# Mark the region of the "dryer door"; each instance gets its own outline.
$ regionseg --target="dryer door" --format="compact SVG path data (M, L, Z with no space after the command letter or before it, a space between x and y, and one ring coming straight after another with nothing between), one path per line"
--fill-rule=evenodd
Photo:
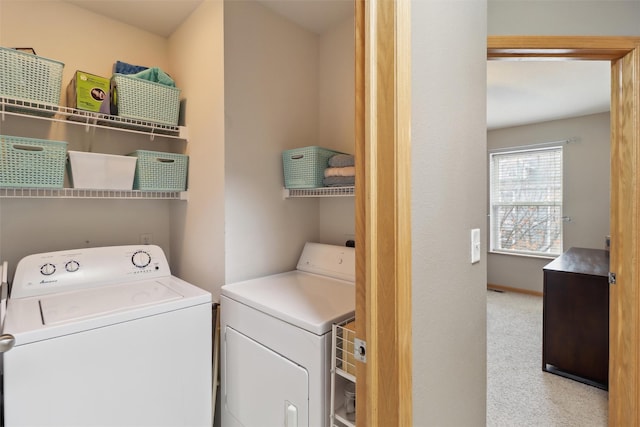
M309 399L308 373L305 369L228 326L225 330L226 350L225 378L226 382L225 405L225 413L233 419L224 419L224 426L236 425L246 427L280 426L293 427L305 427L309 426L308 403Z

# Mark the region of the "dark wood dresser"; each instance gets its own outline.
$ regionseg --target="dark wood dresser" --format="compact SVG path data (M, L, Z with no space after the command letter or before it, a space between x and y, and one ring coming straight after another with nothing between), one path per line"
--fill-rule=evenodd
M609 252L604 250L580 248L572 248L544 267L543 326L542 367L543 371L554 373L604 389L608 389L609 316L609 286L608 282L609 262Z

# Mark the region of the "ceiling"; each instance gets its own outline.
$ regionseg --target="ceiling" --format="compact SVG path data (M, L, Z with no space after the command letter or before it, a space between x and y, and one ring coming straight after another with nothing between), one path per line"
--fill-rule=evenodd
M606 112L610 110L610 82L611 66L609 61L574 61L570 62L548 61L531 62L527 61L487 61L487 129L495 129Z
M610 87L610 66L608 62L589 62L585 61L567 62L525 62L489 61L487 65L487 129L495 129L609 111ZM134 1L112 0L65 0L75 5L167 38L191 13L204 0L140 0ZM320 34L353 14L353 0L257 0L277 13L316 33Z
M96 13L167 38L204 0L78 0L63 0L67 2Z

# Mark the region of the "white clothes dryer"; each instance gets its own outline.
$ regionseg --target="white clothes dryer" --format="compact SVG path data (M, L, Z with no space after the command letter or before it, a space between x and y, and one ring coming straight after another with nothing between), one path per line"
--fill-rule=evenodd
M211 426L212 315L211 294L172 275L161 247L147 245L79 249L31 255L22 259L16 269L3 326L3 337L13 336L14 346L3 354L4 426Z
M222 286L221 296L221 397L222 427L250 427L283 426L291 427L328 426L329 420L331 332L332 324L353 317L355 308L355 252L354 248L312 243L306 243L295 270Z

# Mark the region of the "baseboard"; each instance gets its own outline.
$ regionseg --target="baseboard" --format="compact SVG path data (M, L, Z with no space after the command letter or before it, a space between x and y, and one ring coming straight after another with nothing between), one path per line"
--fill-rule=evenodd
M487 283L487 290L505 291L525 294L537 296L543 297L543 293L542 292L525 289L506 286Z

